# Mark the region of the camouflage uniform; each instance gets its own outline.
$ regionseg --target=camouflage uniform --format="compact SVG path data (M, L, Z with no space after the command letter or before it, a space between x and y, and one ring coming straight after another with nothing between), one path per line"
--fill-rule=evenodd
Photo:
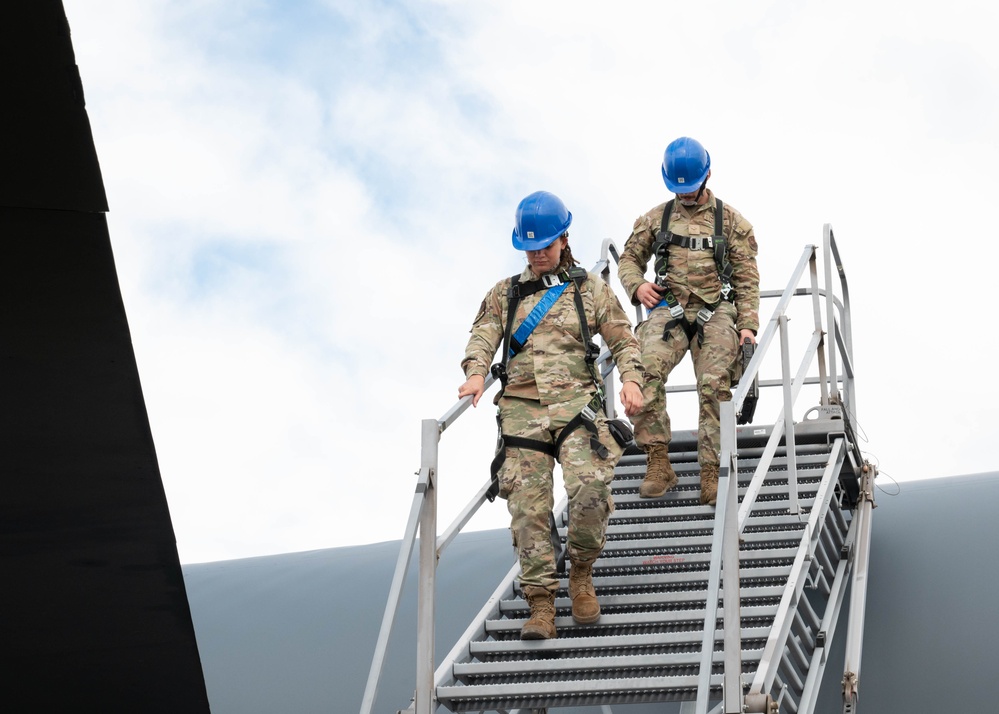
M719 465L720 441L719 402L731 400L731 385L739 348L739 330L748 328L755 333L759 327L759 275L756 263L757 245L751 224L729 205L723 204L723 232L728 241L728 257L733 266L732 283L735 294L734 304L723 301L705 326L703 344L699 346L696 334L691 344L680 324L672 329L667 340L662 339L665 326L670 319L668 308L660 306L635 330L641 346L645 375L643 383L644 407L633 419L638 445L668 444L671 438L670 421L666 409L665 386L668 376L689 349L692 355L699 399L698 432L698 459L701 467ZM693 325L700 308L721 300L721 284L712 249L694 250L675 245L668 245L667 283L684 311L686 319ZM632 302L637 305L636 291L646 280L644 276L667 204L663 203L637 219L620 259L619 278ZM707 202L689 208L675 201L668 230L680 236L709 236L714 234L715 202L713 193L706 188Z
M553 444L564 426L590 402L596 390L585 360L585 350L574 300L575 283L569 285L534 330L522 351L508 361L508 383L498 404L503 433ZM540 451L507 446L506 459L500 472L500 496L507 500L513 538L521 562L521 586L538 586L555 593L558 587L555 558L550 539L549 514L554 505L553 484L554 458ZM569 502L568 553L573 563L594 562L603 548L607 522L613 507L610 491L614 468L623 451L609 433L604 414L598 413L596 421L600 441L610 454L604 460L590 446L590 432L579 427L563 443L560 454L563 479ZM611 287L591 273L582 285L582 297L590 334L602 336L617 363L622 381L640 382L642 367L638 347L630 323ZM506 278L495 285L486 296L475 319L462 364L466 377L488 375L491 361L503 339L509 302L507 294L512 279ZM520 299L514 323L515 331L545 293L541 292ZM521 283L538 279L528 266L521 275Z

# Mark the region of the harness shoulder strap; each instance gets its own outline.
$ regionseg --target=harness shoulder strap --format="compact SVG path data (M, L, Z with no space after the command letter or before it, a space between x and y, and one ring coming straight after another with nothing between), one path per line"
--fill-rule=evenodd
M728 243L724 231L723 202L716 197L715 224L715 234L713 238L714 244L714 258L719 274L720 279L724 287L730 282L731 276L734 268L728 260Z
M556 276L547 275L537 280L521 283L519 274L511 277L511 283L507 292L508 302L506 326L504 331L502 349L499 361L491 367L491 373L501 381L501 390L506 387L508 361L522 350L528 338L540 321L547 313L571 280L579 284L586 279L587 272L577 266ZM524 297L532 295L543 290L548 290L547 294L538 302L515 332L513 326L520 300Z
M598 397L602 404L604 397L602 384L597 374L595 365L601 349L593 342L589 329L582 297L582 284L586 281L588 274L583 268L575 267L568 273L577 286L574 295L574 302L580 326L580 333L585 351L585 360Z
M518 274L511 277L511 284L508 293L508 310L506 326L504 333L503 344L500 357L503 375L501 379L505 388L505 368L509 356L510 342L513 330L513 324L520 299L520 292L518 288L520 281L520 275Z
M674 199L670 199L665 205L661 221L660 227L652 247L653 256L656 256L660 250L663 250L668 242L669 233L668 228L674 205Z
M510 341L508 357L512 357L521 351L526 343L527 339L568 286L568 282L564 282L554 287L550 288L547 292L535 306L518 328Z

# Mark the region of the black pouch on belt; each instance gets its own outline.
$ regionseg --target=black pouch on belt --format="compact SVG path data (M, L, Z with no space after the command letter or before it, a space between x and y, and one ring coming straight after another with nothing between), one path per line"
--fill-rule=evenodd
M634 433L630 425L623 420L619 419L607 420L608 428L612 436L621 447L625 448L634 443Z

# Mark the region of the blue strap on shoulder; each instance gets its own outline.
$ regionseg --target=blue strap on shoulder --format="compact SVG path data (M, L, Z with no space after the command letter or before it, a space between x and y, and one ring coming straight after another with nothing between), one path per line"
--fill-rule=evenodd
M508 356L512 357L522 349L528 338L533 331L567 287L570 281L567 281L549 289L524 320L514 334Z

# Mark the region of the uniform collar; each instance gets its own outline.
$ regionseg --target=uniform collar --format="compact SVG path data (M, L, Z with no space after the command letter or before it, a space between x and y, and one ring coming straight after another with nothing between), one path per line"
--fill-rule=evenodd
M693 216L702 211L707 210L713 211L715 206L715 198L711 189L705 188L704 193L707 197L706 201L702 204L698 204L691 207L684 206L679 200L674 197L675 205L689 216Z
M523 283L540 279L542 276L535 273L528 264L521 274L520 278ZM559 270L556 269L546 274L558 275L568 269Z

